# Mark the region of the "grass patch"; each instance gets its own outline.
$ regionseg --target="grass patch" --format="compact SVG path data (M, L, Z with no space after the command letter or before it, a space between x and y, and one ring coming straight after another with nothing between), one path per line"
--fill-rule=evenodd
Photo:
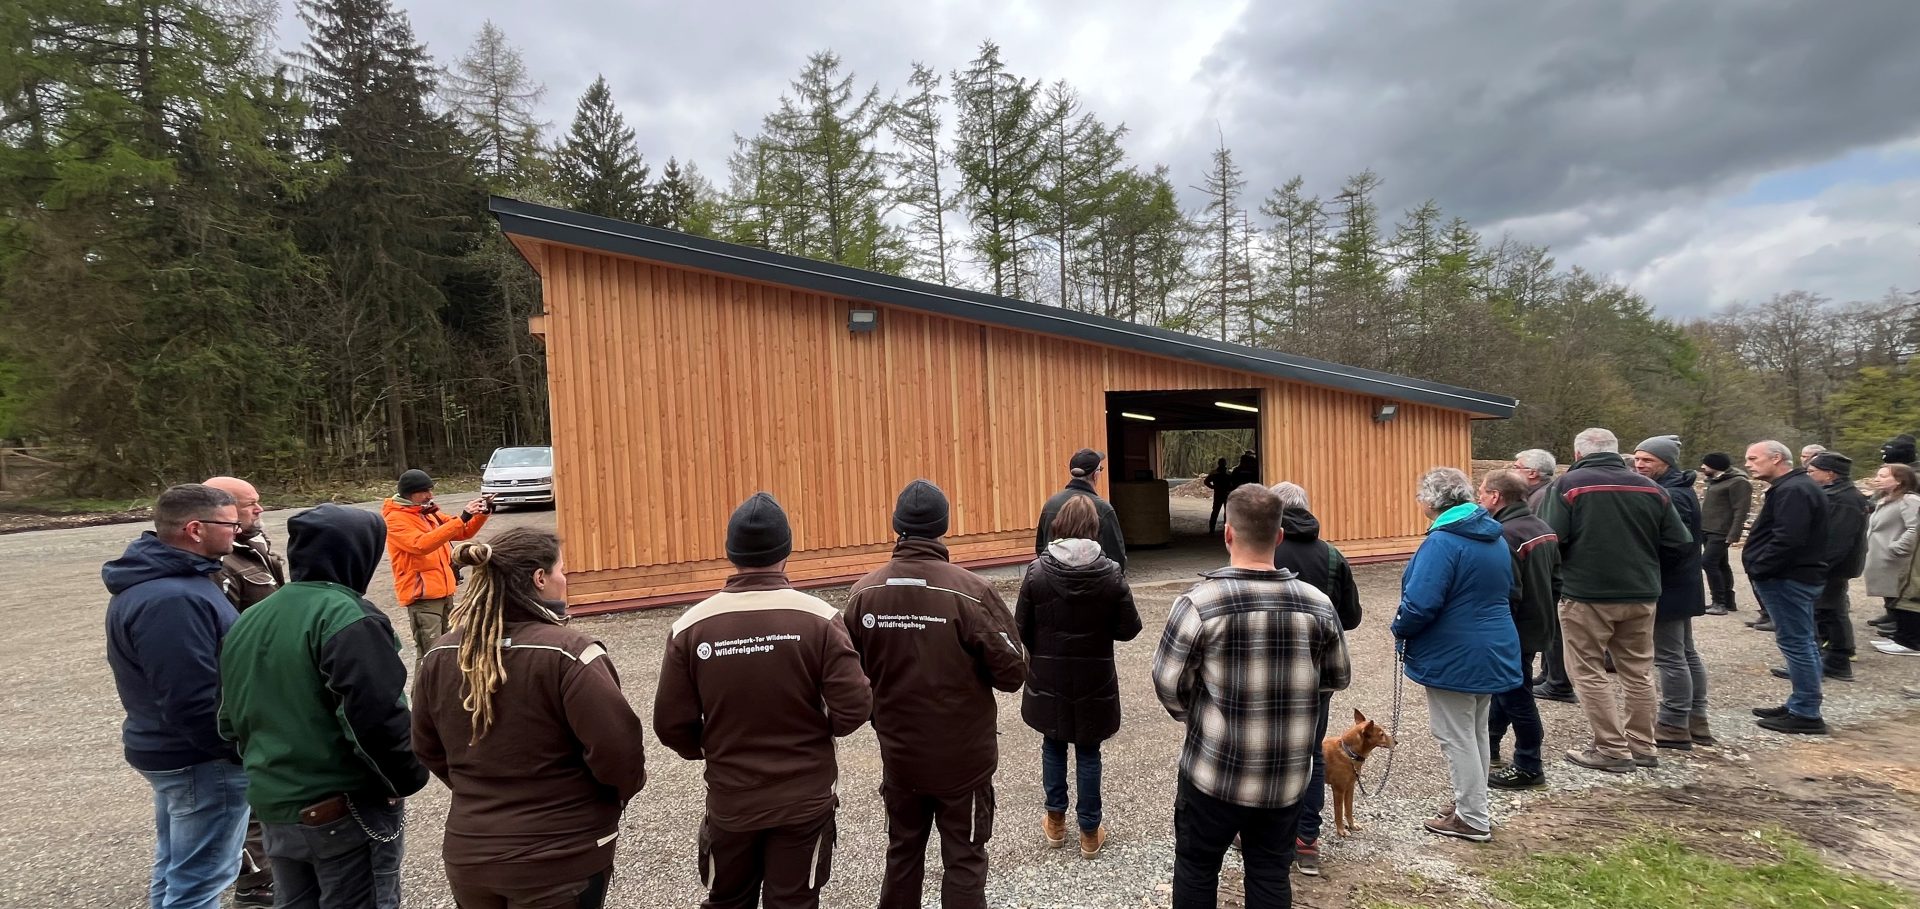
M1778 858L1744 866L1692 849L1662 831L1646 831L1639 841L1610 846L1590 855L1550 854L1529 856L1522 865L1494 873L1494 894L1516 909L1813 909L1819 907L1854 909L1913 909L1913 897L1893 886L1826 867L1810 849L1780 830L1758 835Z

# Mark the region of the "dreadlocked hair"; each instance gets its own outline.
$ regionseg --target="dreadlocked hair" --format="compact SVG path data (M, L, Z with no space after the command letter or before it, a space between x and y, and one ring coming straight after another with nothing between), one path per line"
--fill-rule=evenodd
M448 617L452 629L463 633L457 656L464 679L462 705L470 714L473 745L490 730L494 718L492 696L507 680L503 656L507 612L512 603L539 606L533 575L536 570L552 570L560 556L559 539L551 532L519 527L502 532L487 543L464 544L454 548L453 563L474 569L465 593ZM542 606L533 611L545 614Z

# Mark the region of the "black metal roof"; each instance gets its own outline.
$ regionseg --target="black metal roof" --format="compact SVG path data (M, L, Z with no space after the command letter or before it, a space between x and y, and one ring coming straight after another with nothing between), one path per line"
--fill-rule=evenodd
M1221 368L1464 411L1485 417L1510 418L1518 402L1510 397L1198 337L1134 323L889 275L496 196L488 204L506 233L822 293L1185 360Z

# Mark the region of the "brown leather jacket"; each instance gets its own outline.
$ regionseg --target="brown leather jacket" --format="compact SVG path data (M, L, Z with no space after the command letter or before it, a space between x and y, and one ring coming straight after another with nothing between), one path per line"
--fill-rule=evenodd
M237 610L243 611L275 592L288 581L285 559L274 552L264 531L257 531L252 535L236 538L233 551L221 559L223 569L213 578L223 593Z

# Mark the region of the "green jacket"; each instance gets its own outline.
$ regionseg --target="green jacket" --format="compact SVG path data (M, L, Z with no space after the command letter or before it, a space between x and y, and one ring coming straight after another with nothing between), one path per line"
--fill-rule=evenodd
M296 579L242 614L221 646L219 734L237 744L249 779L247 798L262 823L297 823L302 808L343 793L395 798L412 794L424 786L428 775L411 750L411 720L405 696L406 668L399 655L400 643L387 617L361 595L377 562L385 531L377 515L338 506L323 506L293 517L290 553Z
M1560 596L1584 602L1657 602L1662 592L1663 550L1676 561L1693 539L1661 485L1628 469L1621 454L1598 453L1579 459L1570 470L1552 482L1537 514L1558 537L1561 555Z

